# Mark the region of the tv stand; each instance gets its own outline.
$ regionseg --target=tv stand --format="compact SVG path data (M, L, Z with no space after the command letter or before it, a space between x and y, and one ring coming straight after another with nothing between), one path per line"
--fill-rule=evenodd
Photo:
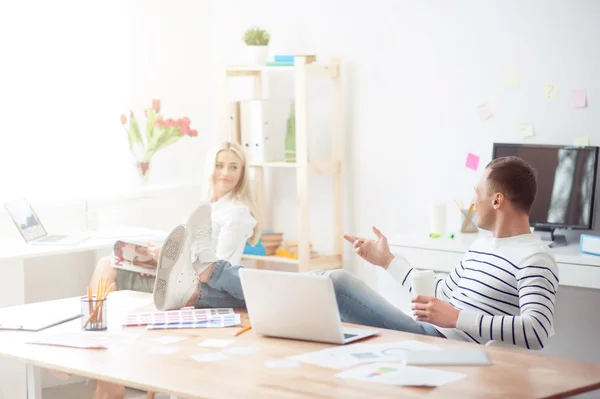
M543 241L551 241L550 247L563 246L567 245L566 237L563 235L555 235L554 232L555 228L538 227L534 228L534 233L538 233L541 237Z

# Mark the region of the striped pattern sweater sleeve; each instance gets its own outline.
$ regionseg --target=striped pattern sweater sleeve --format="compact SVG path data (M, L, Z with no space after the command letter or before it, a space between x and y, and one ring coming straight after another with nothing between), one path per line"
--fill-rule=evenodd
M444 300L448 302L452 295L452 291L457 287L462 275L464 268L461 261L450 273L445 275L446 276L436 274L434 278L436 297ZM416 269L412 267L405 267L409 264L407 262L403 267L402 257L396 256L388 267L388 271L395 279L400 287L400 289L410 294L412 293L412 289L410 281L410 275Z
M534 350L542 349L548 339L554 335L554 324L553 320L555 299L559 282L558 269L554 260L548 253L531 247L500 249L485 245L481 245L474 250L469 250L459 264L445 277L436 276L436 297L449 303L460 311L456 329L439 329L449 338L482 344L494 340ZM410 275L414 270L400 257L390 264L388 270L396 280L401 289L407 292L411 292Z
M457 329L469 334L479 342L484 342L490 340L497 340L525 348L536 350L542 349L547 339L554 335L554 325L553 320L555 299L559 281L557 266L553 259L546 255L540 254L529 258L520 265L515 265L504 259L497 263L508 269L509 264L513 266L514 279L503 277L502 280L512 283L514 288L513 292L507 291L512 294L513 301L505 301L516 310L511 312L508 306L497 306L498 311L494 312L488 306L481 306L478 310L476 304L472 301L461 310L457 323ZM487 254L489 259L494 254ZM503 285L499 283L496 288Z

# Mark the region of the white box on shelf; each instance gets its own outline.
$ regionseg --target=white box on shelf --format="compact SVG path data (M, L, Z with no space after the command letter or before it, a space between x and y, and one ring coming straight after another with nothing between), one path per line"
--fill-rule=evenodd
M580 252L588 254L596 255L600 256L600 236L596 236L584 234L581 234L580 239Z

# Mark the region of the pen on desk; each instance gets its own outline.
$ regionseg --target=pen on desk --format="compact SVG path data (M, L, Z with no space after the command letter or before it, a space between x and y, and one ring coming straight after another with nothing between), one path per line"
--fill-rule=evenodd
M251 325L249 325L239 330L235 335L236 336L238 336L244 333L244 332L248 331L252 328Z

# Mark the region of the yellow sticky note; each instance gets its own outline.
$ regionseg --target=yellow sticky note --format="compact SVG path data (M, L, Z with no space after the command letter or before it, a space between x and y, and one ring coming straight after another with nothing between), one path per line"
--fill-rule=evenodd
M544 88L545 98L548 99L556 99L557 95L557 89L555 85L553 84L546 84Z
M586 136L575 137L574 144L576 146L589 146L590 144L589 138L590 137Z
M504 77L504 81L506 86L510 88L519 88L520 84L520 75L518 71L506 71Z
M527 122L521 122L519 129L520 130L520 134L522 138L526 138L535 136L534 128L532 124Z

